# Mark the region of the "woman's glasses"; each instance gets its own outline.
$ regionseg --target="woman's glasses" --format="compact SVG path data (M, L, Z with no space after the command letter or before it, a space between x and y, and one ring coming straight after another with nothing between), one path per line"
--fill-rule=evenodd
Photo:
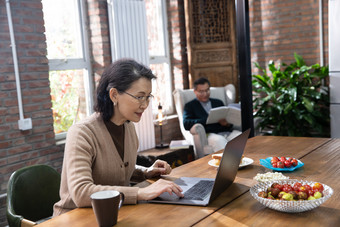
M151 94L147 96L135 96L127 92L124 91L122 92L132 97L137 100L140 104L144 104L145 102L149 103L150 101L154 96Z

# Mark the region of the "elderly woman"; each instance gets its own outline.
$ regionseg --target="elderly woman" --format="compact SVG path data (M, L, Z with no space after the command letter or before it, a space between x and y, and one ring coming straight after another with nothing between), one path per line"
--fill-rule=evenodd
M103 190L116 190L122 192L125 196L124 204L135 204L140 200L149 200L155 198L164 192L173 193L183 198L182 190L179 186L172 182L160 179L146 188L130 187L130 181L132 177L141 175L148 178L171 173L171 168L165 161L157 160L151 167L147 168L136 165L136 161L138 145L138 140L133 122L139 122L152 97L152 79L156 78L150 69L130 59L123 59L113 63L105 70L99 82L97 90L97 101L95 107L96 112L86 119L73 125L68 132L65 149L60 192L61 200L54 205L54 217L77 207L91 207L90 195L95 192Z

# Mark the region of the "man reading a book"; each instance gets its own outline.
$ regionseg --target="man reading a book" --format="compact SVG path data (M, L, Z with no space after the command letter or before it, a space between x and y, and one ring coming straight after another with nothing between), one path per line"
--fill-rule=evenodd
M226 118L220 119L218 123L210 124L206 124L209 112L213 108L224 106L224 103L218 99L210 98L210 83L207 78L201 77L194 81L193 87L196 98L189 102L185 104L184 108L183 117L183 122L185 130L190 130L194 124L199 123L203 125L207 134L208 138L208 142L212 147L214 151L217 151L223 149L228 141L227 138L233 129L233 125L228 123Z

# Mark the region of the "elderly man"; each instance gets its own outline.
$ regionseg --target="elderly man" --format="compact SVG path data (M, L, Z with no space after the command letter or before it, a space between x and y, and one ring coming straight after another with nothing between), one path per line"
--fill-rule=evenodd
M218 123L210 124L207 125L206 122L210 109L224 105L222 101L218 99L210 98L210 83L208 79L203 77L194 81L194 91L196 98L189 102L184 106L183 119L184 128L189 131L194 124L199 123L203 125L207 134L208 138L208 142L212 147L214 152L224 148L225 144L228 142L227 138L233 129L233 125L228 123L226 118L220 119Z

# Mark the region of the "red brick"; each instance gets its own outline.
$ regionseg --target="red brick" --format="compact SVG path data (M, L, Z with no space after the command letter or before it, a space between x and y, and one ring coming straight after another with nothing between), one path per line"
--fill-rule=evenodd
M36 88L49 86L49 81L45 80L47 81L33 81L29 82L29 87L32 88Z
M45 36L37 34L29 34L25 35L24 39L27 41L44 41L46 40Z
M26 144L21 146L10 148L12 149L8 149L8 155L13 155L25 152L32 150L32 145L28 144Z
M10 130L11 128L11 126L10 125L6 125L2 124L1 126L0 124L0 132L6 132Z
M17 123L19 118L18 116L10 115L5 117L5 122L8 123L13 123L13 122Z
M50 139L55 138L55 134L54 131L53 131L49 132L49 133L45 135L46 139Z
M55 152L53 153L49 156L50 160L62 160L64 155L64 153L62 152L57 152L59 153Z
M39 1L25 1L23 2L24 1L20 2L20 6L25 9L25 8L28 9L42 9L42 3Z
M39 60L38 63L43 64L48 64L49 60L47 58L41 57L37 60Z
M27 69L27 71L32 72L44 72L48 71L49 67L48 69L48 65L44 64L40 65L28 66L26 67Z
M30 33L34 32L34 31L33 27L26 24L24 25L16 25L15 30L15 32L22 33Z
M20 49L30 49L37 48L37 47L36 43L28 42L21 42L17 44L17 48Z
M36 17L32 18L34 17L30 18L25 18L23 19L23 23L29 25L38 25L43 26L44 22L42 19L43 18ZM40 35L40 37L44 37L42 36Z
M42 164L46 163L48 161L48 157L46 156L41 157L37 158L27 161L27 165L31 165Z
M40 104L45 102L49 102L51 101L51 97L49 96L40 96L38 97L31 97L31 102L34 103L40 103Z
M44 135L40 134L36 134L31 136L30 136L27 138L26 139L27 142L30 143L42 141L44 141L45 138Z
M40 95L41 93L41 89L31 89L27 90L24 90L21 92L23 96L33 96Z
M52 110L46 110L44 111L40 111L36 113L34 113L32 114L32 118L46 117L51 116L52 116Z
M21 160L19 155L15 155L17 156L12 156L8 157L7 162L9 164L15 163Z
M31 98L26 96L22 96L22 102L24 105L24 106L31 103Z
M50 117L46 118L36 118L32 119L33 124L36 125L53 125L53 119L52 114Z
M0 168L0 174L5 175L3 174L8 174L8 173L10 174L19 169L25 166L25 163L18 163L16 164L8 165L1 167Z
M14 72L13 74L7 74L5 78L4 76L5 80L5 81L10 82L14 82L14 84L16 80Z
M19 146L25 144L25 139L22 137L21 137L18 139L12 140L13 146Z
M35 57L46 56L47 52L46 53L46 49L41 49L33 50L35 49L31 50L33 49L27 51L27 56L31 57ZM46 66L48 65L43 65Z
M33 12L31 9L23 8L17 8L16 10L15 8L16 15L26 15L24 16L28 17L32 16Z
M7 108L3 107L0 107L0 116L5 116L7 113ZM1 95L0 94L0 96L1 96Z
M43 109L51 109L52 107L52 102L49 102L45 103L41 106L43 106Z
M15 82L8 82L6 83L2 83L1 86L2 91L8 90L12 90L16 89L16 85Z
M19 112L19 110L17 106L13 106L15 107L11 107L7 108L8 114L18 114Z
M29 112L33 112L41 110L41 105L39 102L38 104L32 105L25 105L25 111Z
M4 159L0 159L0 166L4 166L7 165L7 158L2 158ZM0 158L1 156L1 151L0 153Z
M28 57L24 58L26 57L21 57L19 61L20 61L21 64L35 64L37 63L37 59L36 58Z
M50 87L48 87L39 89L40 90L40 94L43 94L41 95L46 94L50 95L51 91Z
M33 128L33 132L34 134L38 133L47 132L53 131L53 126L41 126L39 127L35 127Z
M40 156L44 156L55 153L57 149L43 149L45 150L40 150L39 153Z
M20 155L21 160L26 160L34 158L37 158L39 156L39 152L37 151L33 151L31 152L27 152L23 154Z
M0 142L0 149L4 149L9 147L13 144L12 143L11 141L7 141L3 142Z

